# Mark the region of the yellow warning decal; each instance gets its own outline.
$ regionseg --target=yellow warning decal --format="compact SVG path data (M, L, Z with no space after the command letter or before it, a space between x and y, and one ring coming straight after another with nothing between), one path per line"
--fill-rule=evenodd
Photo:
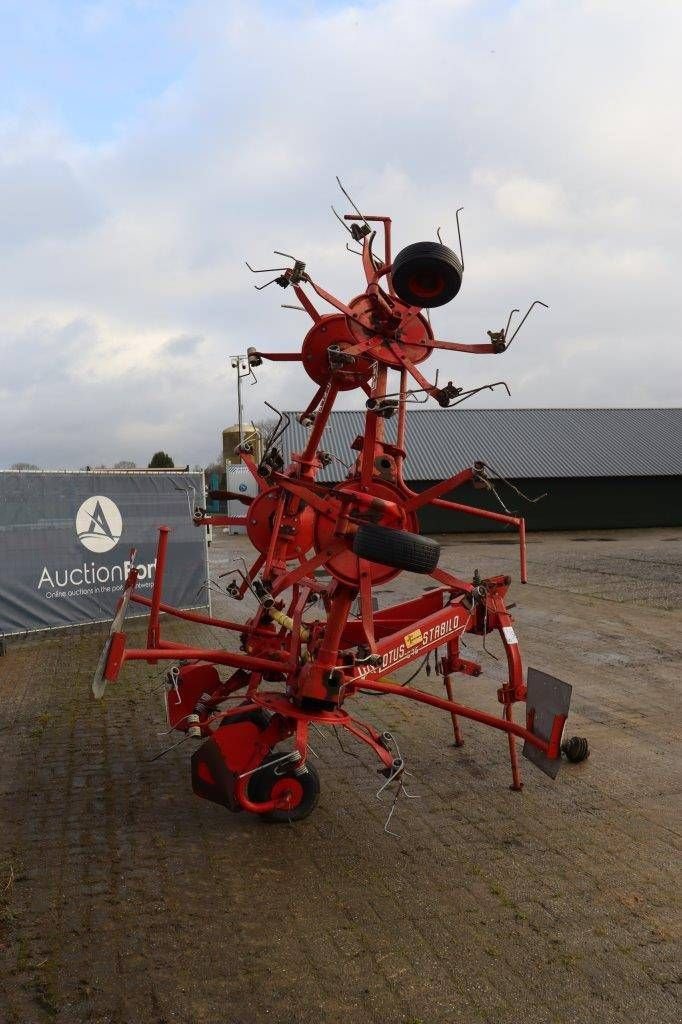
M421 629L417 629L405 636L404 641L407 648L410 649L422 643L423 638Z

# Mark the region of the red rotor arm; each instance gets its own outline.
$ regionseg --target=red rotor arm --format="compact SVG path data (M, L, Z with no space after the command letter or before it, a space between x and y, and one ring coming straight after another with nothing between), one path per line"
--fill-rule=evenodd
M325 491L324 496L321 492L281 474L273 474L273 479L278 485L299 497L323 516L337 520L340 515L350 516L349 506L357 506L364 511L377 513L392 519L399 520L403 518L403 510L395 503L361 491L342 491L332 488ZM341 504L340 511L337 503Z
M414 511L432 502L443 494L455 489L472 480L480 478L482 470L482 463L480 469L476 466L461 471L452 477L442 481L421 492L411 492L412 496L403 506L404 511Z
M492 343L470 344L451 342L446 342L436 339L429 344L431 348L443 350L474 354L498 354L505 351L505 347Z
M259 350L253 350L253 355L258 357L260 359L266 359L270 361L301 361L302 357L302 352L263 352Z
M484 481L484 463L477 463L473 466L448 479L440 482L421 492L414 492L407 488L411 496L402 507L406 511L414 511L427 504L517 527L519 534L520 556L520 578L522 583L527 583L527 570L525 528L525 519L505 514L474 507L444 499L442 495L471 481Z

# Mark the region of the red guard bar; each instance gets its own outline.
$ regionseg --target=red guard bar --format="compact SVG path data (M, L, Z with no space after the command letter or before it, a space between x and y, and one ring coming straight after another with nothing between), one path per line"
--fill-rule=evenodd
M520 562L520 575L521 583L523 584L527 583L526 541L525 526L525 519L521 518L519 522Z
M367 681L359 684L360 688L404 696L417 701L479 722L504 732L513 734L537 747L544 752L551 756L550 750L551 744L535 735L526 728L516 723L458 703L449 701L407 686L379 681Z
M526 543L525 526L525 519L481 509L440 498L435 498L430 501L432 505L462 512L466 514L516 526L519 532L520 552L520 573L521 583L527 583Z
M126 648L122 653L121 662L143 660L153 664L158 660L200 661L240 668L257 672L276 672L281 673L289 670L293 667L285 661L276 661L258 657L221 650L216 650L178 646L173 648L145 649ZM114 636L123 636L123 634L114 634Z
M229 620L224 620L193 612L181 610L160 601L158 607L159 611L181 619L244 633L266 636L272 636L271 631ZM152 607L152 600L141 595L133 594L130 600L148 607Z

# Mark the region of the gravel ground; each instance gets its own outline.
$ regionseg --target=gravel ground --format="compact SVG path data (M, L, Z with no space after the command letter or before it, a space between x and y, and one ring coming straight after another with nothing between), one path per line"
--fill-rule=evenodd
M395 733L412 772L411 791L421 799L399 803L393 820L399 839L383 833L388 806L377 801L374 766L341 750L332 735L315 738L323 790L316 814L296 826L275 827L194 798L189 788L188 745L151 764L149 759L166 744L159 692L160 666L130 666L102 703L89 701L89 683L105 631L100 627L11 644L0 665L2 747L0 861L0 1021L4 1024L134 1024L333 1024L337 1022L391 1024L505 1024L528 1018L539 1024L678 1024L680 968L680 807L679 724L682 529L530 536L530 584L511 591L524 662L560 676L575 686L570 731L588 736L593 750L588 762L564 768L554 783L526 763L524 793L511 793L505 738L497 733L465 722L466 746L453 749L448 716L392 698L356 698L355 714ZM513 539L501 535L445 537L442 563L461 574L519 573ZM480 654L479 640L470 639L469 656L484 658L484 676L457 679L457 697L492 710L503 664ZM218 534L211 554L216 573L247 543ZM210 629L169 623L169 638L214 643ZM415 592L418 579L404 575L386 587L385 603ZM438 693L442 683L432 676L419 682ZM214 609L235 614L235 605L215 600Z

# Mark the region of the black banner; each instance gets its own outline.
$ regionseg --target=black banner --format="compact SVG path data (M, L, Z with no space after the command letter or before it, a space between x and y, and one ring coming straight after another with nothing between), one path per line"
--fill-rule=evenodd
M206 532L192 523L193 507L204 504L204 483L202 474L127 472L50 472L0 471L0 633L10 634L111 619L128 574L130 549L136 547L139 575L136 591L149 597L153 585L158 527L165 524L171 528L163 594L164 601L181 608L202 607L208 605Z

